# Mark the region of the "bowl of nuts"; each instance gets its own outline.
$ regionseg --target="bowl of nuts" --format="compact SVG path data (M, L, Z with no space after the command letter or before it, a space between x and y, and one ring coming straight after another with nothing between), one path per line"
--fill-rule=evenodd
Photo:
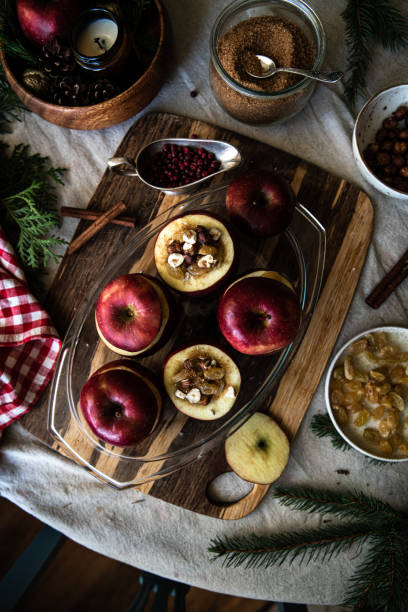
M401 462L408 461L408 328L388 326L370 329L354 337L339 350L332 360L327 372L325 384L325 398L328 412L337 431L353 448L370 457L384 461Z
M365 179L377 189L388 196L408 200L408 84L401 84L383 90L370 99L360 111L355 124L352 143L354 156L360 171Z

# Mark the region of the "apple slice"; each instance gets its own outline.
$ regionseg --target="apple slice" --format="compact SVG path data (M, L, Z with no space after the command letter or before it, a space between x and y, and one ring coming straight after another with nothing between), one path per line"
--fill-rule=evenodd
M193 418L201 420L214 420L222 417L230 411L236 400L241 384L241 378L239 370L234 361L221 349L211 344L197 344L184 347L171 354L167 359L164 365L163 378L165 388L171 400L179 411Z
M226 193L226 208L232 220L243 229L261 237L267 237L274 236L282 232L291 222L294 212L296 201L295 195L291 187L284 177L272 171L259 169L250 171L233 181L229 186Z
M160 419L163 403L163 396L153 374L145 368L125 360L119 360L105 365L98 369L87 381L82 388L80 396L80 408L85 420L94 434L100 439L116 446L133 446L140 442L152 433Z
M236 474L244 480L258 484L269 484L275 481L282 473L288 463L290 447L287 436L271 416L256 411L241 427L227 438L225 442L225 454L227 463Z
M233 270L236 259L236 249L231 234L224 221L213 214L194 211L178 217L169 222L160 232L155 243L154 254L155 263L159 274L164 282L174 289L190 296L202 295L218 289L227 279Z
M101 339L111 350L121 355L133 357L141 355L145 356L157 349L166 341L171 330L174 311L172 307L172 300L168 293L157 280L143 274L127 274L115 278L102 290L96 305L95 316L96 328Z
M248 274L233 282L225 291L219 301L217 317L221 332L225 338L234 349L242 353L250 355L266 355L286 347L294 340L299 329L302 315L299 300L290 282L275 271L258 270Z

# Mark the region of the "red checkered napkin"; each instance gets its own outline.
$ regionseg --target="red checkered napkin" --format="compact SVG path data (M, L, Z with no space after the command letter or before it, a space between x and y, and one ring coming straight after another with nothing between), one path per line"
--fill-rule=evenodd
M30 293L25 278L12 247L0 227L0 430L7 426L27 412L36 402L50 380L61 346L61 342L50 318L37 301Z

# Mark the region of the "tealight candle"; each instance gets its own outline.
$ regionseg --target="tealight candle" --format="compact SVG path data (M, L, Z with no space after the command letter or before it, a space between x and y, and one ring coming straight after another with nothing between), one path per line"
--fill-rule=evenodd
M71 45L74 57L78 64L84 69L118 75L123 69L125 64L129 57L131 47L130 38L118 15L105 8L91 8L81 14L71 33Z
M118 37L118 25L113 20L105 18L100 18L85 25L82 31L80 31L76 40L76 49L81 55L89 57L95 57L101 55L111 49Z

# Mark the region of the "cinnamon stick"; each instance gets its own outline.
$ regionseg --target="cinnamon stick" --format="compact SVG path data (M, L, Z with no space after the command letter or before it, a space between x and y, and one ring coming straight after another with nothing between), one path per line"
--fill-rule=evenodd
M79 208L71 207L67 207L63 206L61 209L61 214L63 217L78 218L84 220L94 221L102 216L103 212L94 210L88 210ZM123 226L130 227L135 227L136 223L136 217L124 216L121 215L110 220L110 223Z
M96 220L70 244L67 250L68 255L74 253L87 243L95 234L114 218L126 209L126 205L122 202L118 202Z
M373 308L378 308L391 294L396 288L408 275L408 250L407 250L388 273L383 278L365 300L368 305Z

